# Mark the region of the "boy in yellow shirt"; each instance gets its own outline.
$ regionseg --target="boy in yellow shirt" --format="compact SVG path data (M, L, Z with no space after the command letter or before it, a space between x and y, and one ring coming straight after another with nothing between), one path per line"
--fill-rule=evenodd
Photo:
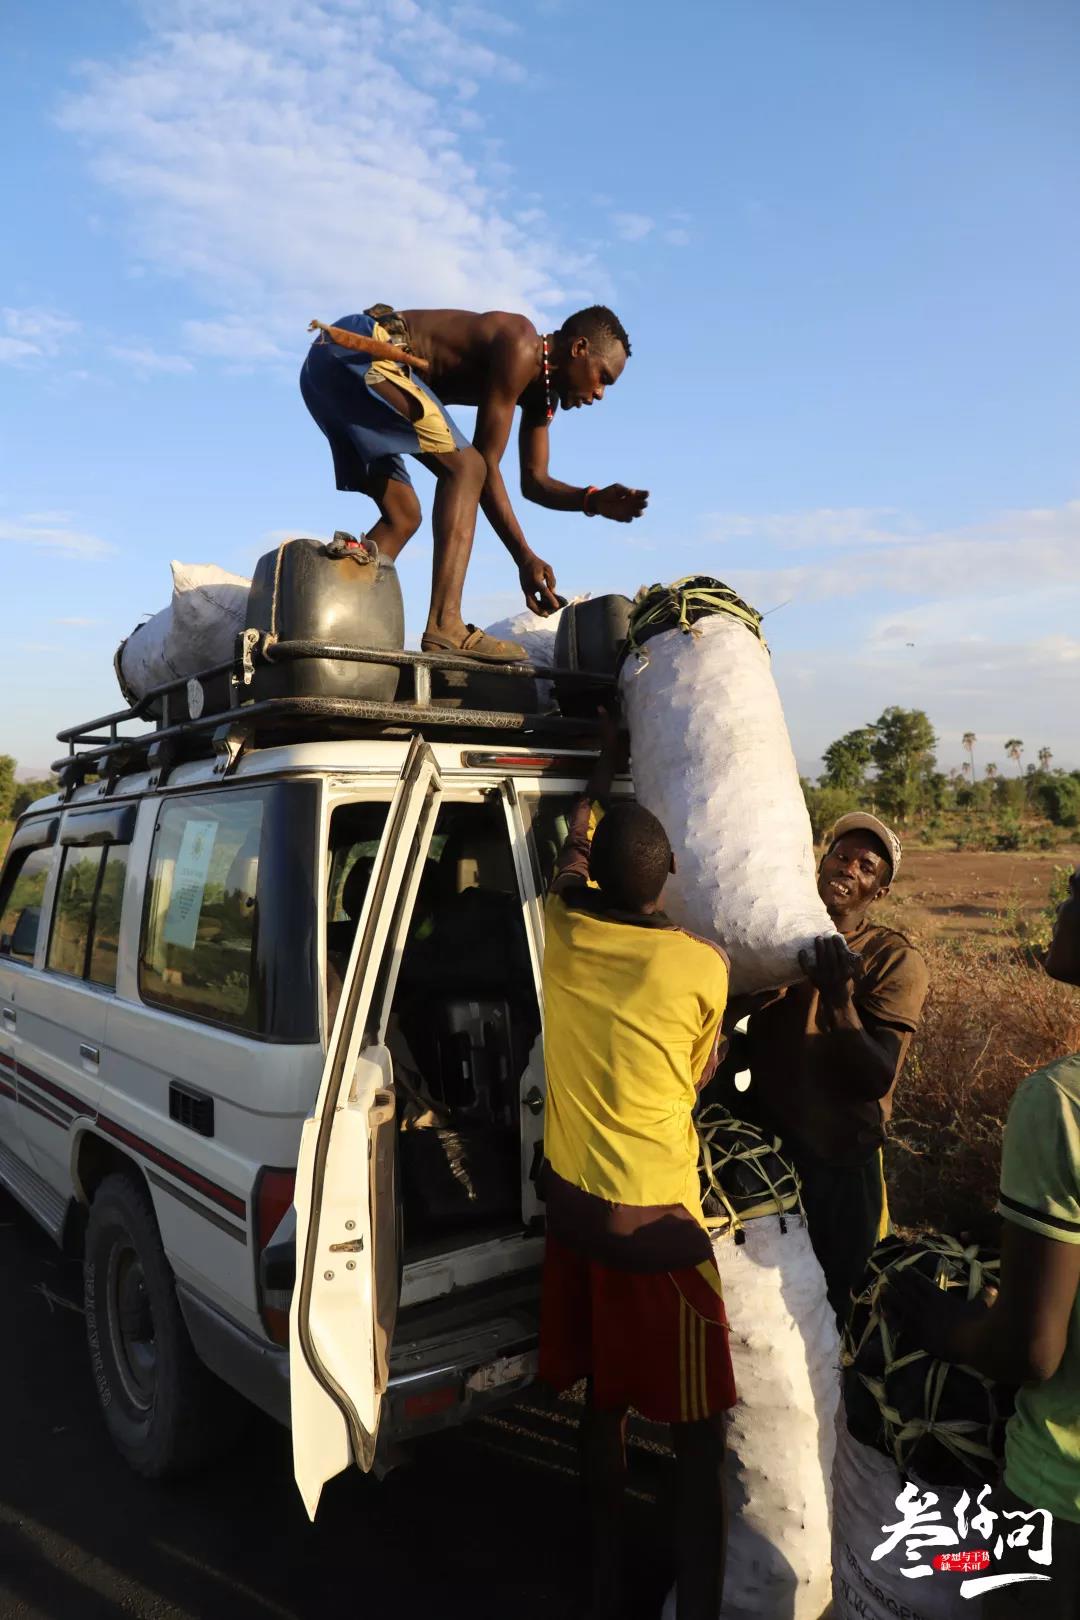
M736 1401L720 1281L701 1213L697 1138L691 1115L698 1090L713 1073L728 981L727 960L720 948L677 927L659 909L666 877L675 868L670 845L658 819L632 802L612 806L589 841L590 804L610 789L617 743L611 722L589 791L575 806L547 903L544 981L548 1105L543 1182L548 1230L542 1301L540 1376L559 1390L587 1376L589 1392L582 1432L582 1460L593 1532L593 1620L612 1620L620 1611L621 1507L625 1476L625 1418L631 1405L647 1418L671 1424L676 1459L678 1539L677 1620L716 1620L722 1587L726 1524L722 1485L723 1413Z

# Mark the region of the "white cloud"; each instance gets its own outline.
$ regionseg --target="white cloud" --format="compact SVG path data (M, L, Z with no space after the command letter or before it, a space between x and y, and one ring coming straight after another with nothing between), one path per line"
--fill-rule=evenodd
M160 352L149 346L114 346L109 347L109 354L139 374L145 375L155 373L178 374L191 373L194 369L191 361L183 356Z
M690 232L681 226L664 231L664 239L669 245L678 247L687 246L691 240Z
M56 356L70 337L80 329L80 322L55 312L33 307L25 308L4 307L0 312L0 362L20 366Z
M758 536L805 547L825 547L824 554L796 566L734 571L734 579L744 596L819 602L869 595L900 596L926 601L1028 591L1052 585L1064 590L1080 588L1080 499L1058 508L1004 513L985 522L933 533L903 533L874 526L882 510L855 509L717 520L728 538Z
M64 524L58 525L27 516L14 520L0 519L0 541L29 547L80 560L92 560L113 552L115 547L100 538Z
M102 621L98 619L78 616L58 617L53 621L57 624L71 627L82 628L92 627L100 625Z
M895 526L896 515L891 508L825 508L783 513L752 513L722 512L709 515L706 522L710 537L721 539L744 538L760 539L804 550L808 547L884 541L894 543L903 537ZM882 519L894 519L894 527L883 526Z
M525 84L525 69L490 40L505 34L483 10L466 3L447 11L411 0L148 0L148 43L124 60L87 65L83 90L63 104L60 123L84 145L95 177L129 204L129 226L140 261L168 276L185 278L205 300L207 309L185 329L194 348L241 363L301 357L310 318L329 319L373 301L515 308L534 314L561 300L566 283L589 285L593 297L608 295L608 283L591 257L571 254L550 230L542 237L512 217L518 202L499 174L499 154L460 126L460 112L482 83Z
M1080 744L1075 723L1077 679L1080 674L1080 500L1055 507L1001 512L974 523L937 531L887 507L824 508L793 513L715 513L704 526L716 559L708 564L763 610L792 601L765 626L789 725L804 770L815 772L815 756L835 737L876 717L889 704L926 709L940 736L939 758L945 767L961 762L960 738L966 729L1050 745L1060 765L1080 765Z
M624 241L635 242L642 240L649 235L654 228L656 222L650 217L636 212L617 212L610 216L618 234Z

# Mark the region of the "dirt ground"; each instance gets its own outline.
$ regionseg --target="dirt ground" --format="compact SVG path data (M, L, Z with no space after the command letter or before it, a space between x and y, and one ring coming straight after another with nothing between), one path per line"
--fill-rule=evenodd
M1046 906L1055 869L1080 863L1080 847L1059 848L1051 852L959 852L910 848L905 851L901 873L887 901L882 903L880 919L914 936L948 939L975 938L988 940L1011 922L1034 922Z

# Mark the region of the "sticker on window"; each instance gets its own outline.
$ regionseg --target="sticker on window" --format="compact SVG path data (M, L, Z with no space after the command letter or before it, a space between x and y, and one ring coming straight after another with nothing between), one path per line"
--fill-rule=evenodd
M172 888L162 934L165 943L189 950L194 948L218 826L216 819L191 820L186 823L174 871Z

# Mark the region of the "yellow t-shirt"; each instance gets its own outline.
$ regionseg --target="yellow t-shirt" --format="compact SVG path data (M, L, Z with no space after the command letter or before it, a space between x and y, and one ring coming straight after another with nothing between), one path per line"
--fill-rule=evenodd
M697 1085L715 1049L727 996L728 972L721 952L661 919L614 920L589 903L597 893L580 888L547 898L544 969L545 1045L548 1096L545 1153L556 1175L605 1202L635 1205L683 1205L703 1225L698 1178L698 1144L692 1117Z

